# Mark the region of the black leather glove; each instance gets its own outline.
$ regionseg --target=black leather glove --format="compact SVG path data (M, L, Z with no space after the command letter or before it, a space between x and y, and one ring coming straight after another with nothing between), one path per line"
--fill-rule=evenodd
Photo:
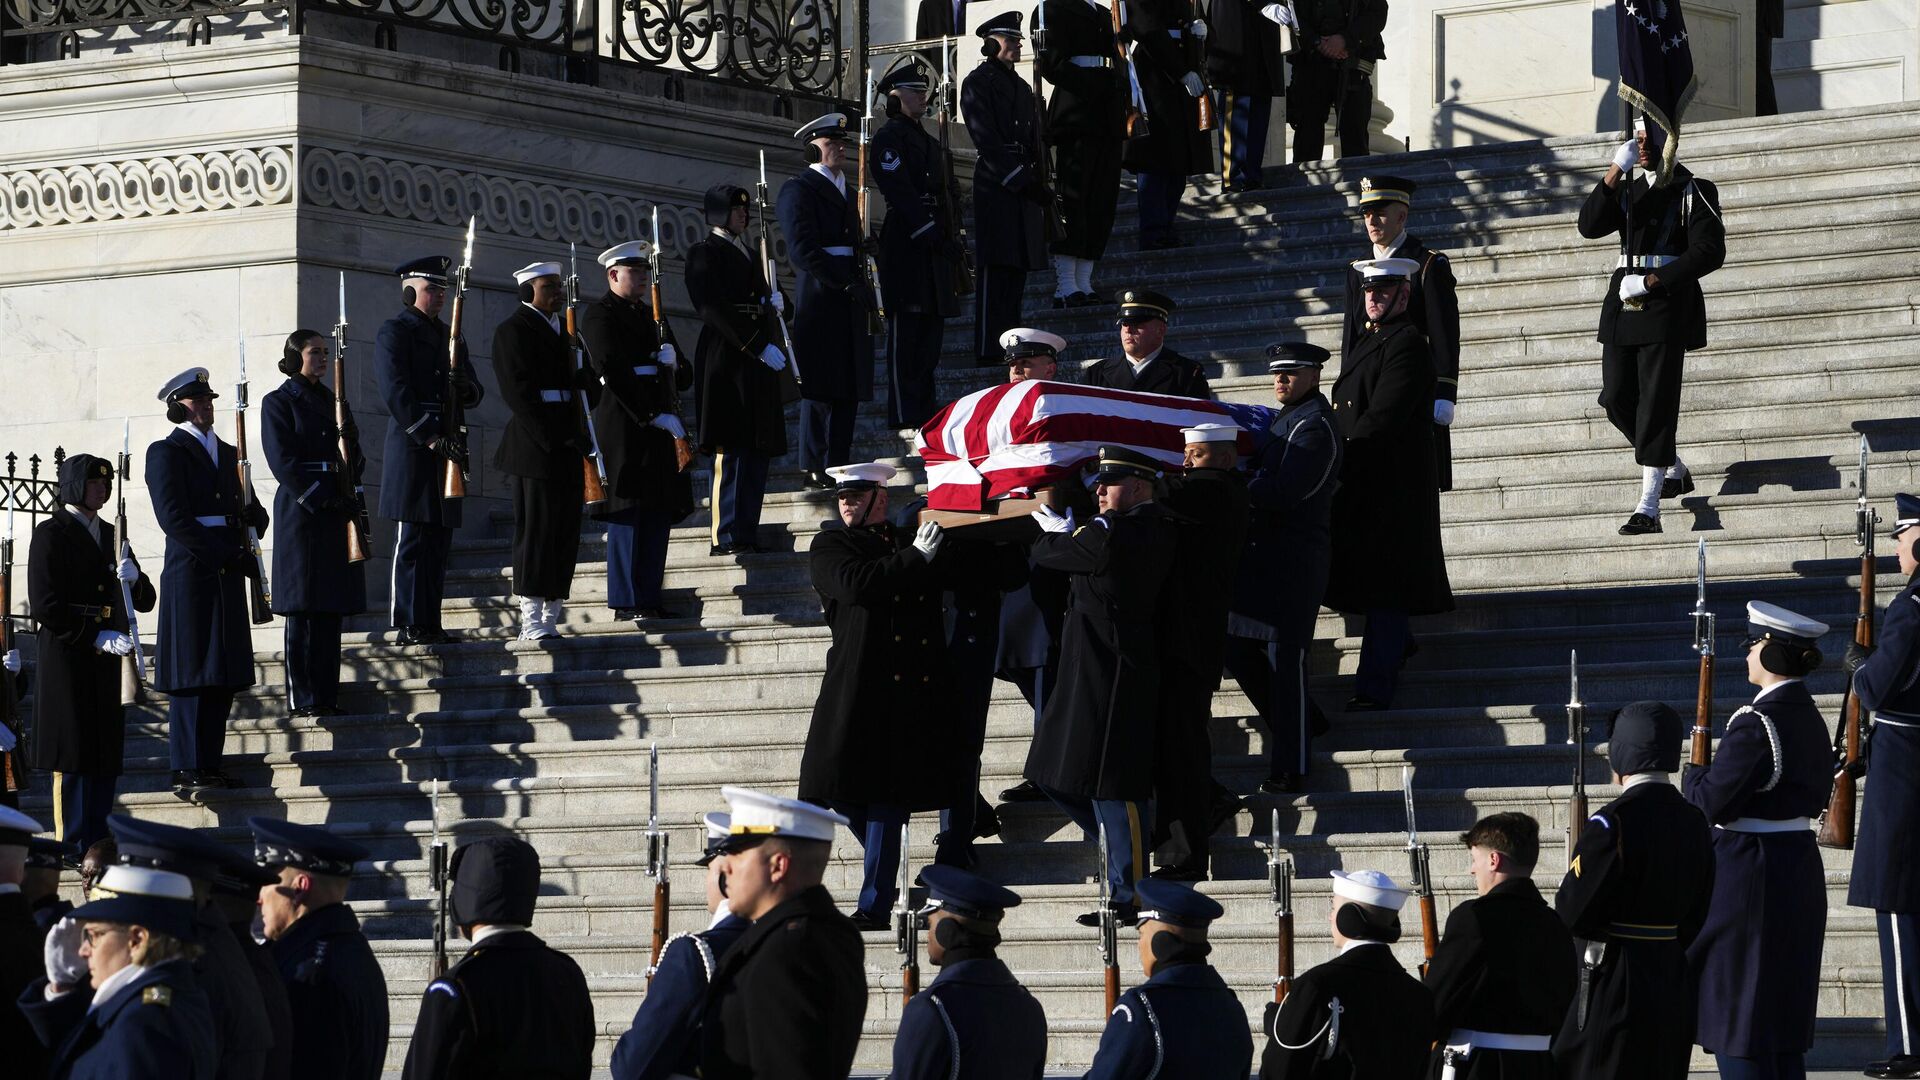
M946 238L941 241L940 248L942 255L948 260L957 264L963 261L967 255L967 248L956 239Z
M880 244L877 238L869 236L863 240L858 246L860 251L865 255L877 257L880 252Z
M467 460L468 451L465 443L456 436L445 435L433 441L429 448L441 456L460 465L464 468Z
M1845 666L1849 673L1856 672L1873 654L1874 649L1869 646L1862 646L1857 641L1849 644L1844 657Z
M257 503L249 503L242 511L239 516L244 523L258 532L266 529L269 523L269 516L264 508Z
M469 368L464 365L457 368L453 379L455 392L463 408L472 408L478 405L484 396L484 392L472 375Z

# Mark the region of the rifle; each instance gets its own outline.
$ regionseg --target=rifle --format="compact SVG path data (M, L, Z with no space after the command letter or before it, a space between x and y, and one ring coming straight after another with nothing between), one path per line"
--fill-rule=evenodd
M435 894L433 920L432 952L429 970L430 979L438 979L447 969L447 932L449 873L448 845L442 838L440 828L440 780L436 776L432 781L432 838L429 851L430 886Z
M460 384L458 351L464 311L464 295L470 277L477 217L470 217L461 266L455 271L452 306L449 321L449 347L446 373L447 379L442 405L442 438L450 441L448 459L445 466L442 499L461 499L466 496L468 483L466 453L467 428Z
M1570 660L1570 699L1566 707L1568 723L1568 745L1575 747L1572 791L1569 800L1569 812L1566 842L1567 858L1571 861L1588 817L1588 808L1585 779L1586 735L1585 714L1579 691L1577 650L1572 650Z
M1294 973L1294 919L1291 902L1291 893L1294 867L1290 858L1282 860L1278 843L1279 816L1277 808L1272 810L1268 867L1270 892L1277 924L1277 963L1274 984L1274 1003L1285 1003Z
M246 413L249 407L249 385L247 377L244 337L239 341L239 377L236 388L236 437L235 441L240 487L240 509L243 514L254 499L246 427ZM256 625L272 621L270 583L257 531L250 523L245 528L247 545L257 572L249 577L251 621Z
M572 395L584 418L589 448L582 460L583 480L583 503L589 513L602 508L607 500L607 477L603 455L592 416L592 409L585 392L578 386L580 373L589 371L585 353L578 334L576 309L579 301L579 280L577 272L577 245L570 241L568 272L565 285L567 299L565 319L566 332L573 357L576 377Z
M668 343L668 328L663 316L662 283L662 256L658 207L657 203L651 207L652 244L649 256L649 290L652 316L656 335L656 349L665 347ZM692 462L693 452L690 440L685 435L674 438L676 460L679 471L684 472ZM671 413L678 419L679 409L679 391L676 381L677 373L665 379Z
M942 159L944 166L938 201L946 217L948 238L958 241L963 250L955 269L953 291L956 296L971 296L975 290L975 271L965 226L960 217L959 191L950 140L950 123L954 108L954 86L951 72L954 38L942 38L942 79L939 91L937 122Z
M766 166L765 151L759 151L759 177L756 187L756 205L758 221L758 244L760 260L769 292L769 307L772 302L771 294L778 291L777 264L773 257L769 232L771 214ZM803 381L788 324L783 312L773 309L781 331L783 348L796 384Z
M645 834L647 842L647 875L654 881L653 918L650 957L647 978L649 984L667 941L669 923L671 885L668 870L668 834L658 827L659 773L657 743L649 745L649 823Z
M869 207L868 164L872 122L875 79L870 65L867 72L865 111L861 119L857 158L857 210L859 241L862 247L862 271L869 299L868 328L870 336L884 333L886 312L876 261L867 247L871 242L871 216Z
M0 534L0 656L14 649L11 606L12 597L11 584L14 550L14 501L12 484L0 481L5 490L6 525L4 534ZM17 736L22 727L15 698L13 674L0 667L0 723ZM14 792L26 789L26 778L19 766L19 745L16 741L15 750L0 753L0 791Z
M901 957L902 997L903 1006L911 1000L919 990L919 970L918 954L920 926L916 914L909 906L910 885L909 856L910 824L902 823L901 830L898 893L894 911L895 947Z
M1035 8L1035 27L1032 39L1035 53L1032 66L1032 90L1035 102L1035 141L1038 160L1036 164L1041 183L1048 194L1043 217L1046 241L1051 244L1065 237L1066 229L1058 193L1054 186L1052 168L1045 134L1046 102L1042 89L1039 55L1044 49L1047 32L1045 18L1046 0L1042 0Z
M1216 128L1217 120L1211 96L1212 88L1207 76L1205 39L1194 35L1193 30L1195 24L1203 22L1196 2L1189 2L1189 20L1181 39L1187 63L1200 80L1203 88L1197 99L1197 112L1196 129L1201 132L1210 132Z
M1100 897L1099 918L1100 949L1103 968L1106 1011L1110 1014L1119 1000L1119 974L1117 960L1117 914L1114 907L1108 870L1108 840L1104 823L1100 823L1098 832Z
M1699 655L1699 669L1695 719L1692 729L1689 761L1691 765L1704 767L1710 764L1716 617L1706 606L1707 554L1706 540L1702 537L1698 546L1696 605L1692 615L1694 623L1694 649Z
M123 605L133 646L131 653L124 658L126 671L132 676L133 699L137 701L146 677L146 668L133 592L133 583L120 581ZM130 480L130 418L123 421L123 444L117 463L115 534L120 543L120 554L123 559L132 559L132 551L128 537L125 489ZM11 542L11 526L7 537ZM0 654L7 650L0 647Z
M1817 843L1821 846L1850 851L1854 845L1857 779L1864 774L1862 708L1850 674L1841 723L1837 726L1834 741L1835 766L1829 803L1818 824ZM1871 648L1874 640L1873 612L1876 572L1875 535L1880 516L1868 503L1868 446L1865 434L1860 441L1856 519L1856 541L1861 546L1860 599L1856 619L1854 641L1862 648Z
M1416 823L1415 808L1410 766L1402 765L1402 784L1408 835L1406 850L1409 858L1411 886L1417 897L1421 919L1424 960L1420 966L1422 979L1437 948L1438 930L1434 896L1431 879L1429 846L1418 839Z
M1125 26L1121 5L1123 0L1109 0L1112 27L1114 36L1117 61L1125 72L1129 87L1129 96L1126 111L1126 139L1146 138L1149 134L1149 122L1143 94L1125 39Z
M363 486L353 472L355 446L348 433L347 373L346 362L348 324L344 272L340 272L338 291L338 319L332 331L334 345L332 371L335 401L335 415L340 463L340 490L351 506L347 532L348 556L350 562L362 562L368 558L371 547L370 521Z

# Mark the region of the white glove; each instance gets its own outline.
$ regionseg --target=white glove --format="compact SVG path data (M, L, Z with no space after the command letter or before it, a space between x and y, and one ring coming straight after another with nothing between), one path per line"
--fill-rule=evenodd
M922 554L927 561L932 561L944 540L944 530L938 523L929 521L921 525L912 546Z
M785 303L783 295L780 291L776 290L771 293L770 302L777 313L784 315L785 311Z
M9 649L0 662L10 674L19 674L22 668L22 658L18 649Z
M665 432L676 439L686 439L686 430L678 417L670 413L661 413L650 419L649 425Z
M1063 515L1056 511L1051 507L1041 507L1030 515L1045 533L1071 533L1074 525L1073 511L1070 509Z
M1442 399L1436 399L1433 412L1434 422L1442 426L1450 426L1453 421L1455 412L1455 403L1451 401Z
M1613 156L1612 163L1624 173L1631 173L1638 161L1639 156L1638 145L1636 139L1629 139L1621 145Z
M1634 275L1630 274L1622 278L1618 293L1620 299L1624 302L1633 300L1648 295L1649 291L1645 283L1645 275Z
M83 939L83 925L69 916L59 920L49 932L43 946L43 955L48 982L53 986L69 990L89 981L89 963L79 954Z
M131 557L123 557L118 566L117 576L120 581L130 583L136 583L141 573Z
M1208 36L1209 31L1206 23L1201 20L1194 20L1187 28L1187 33L1194 38L1204 41Z
M1182 84L1191 97L1197 98L1203 95L1205 91L1205 86L1199 75L1193 72L1187 72L1182 79Z
M126 634L111 630L104 630L97 634L94 646L99 651L119 656L129 656L133 649L132 639Z
M1261 8L1261 15L1278 25L1291 28L1296 27L1292 10L1282 3L1268 3Z
M671 344L666 344L661 346L656 355L657 363L668 368L676 368L678 361L677 352Z
M17 745L17 737L13 731L4 724L0 724L0 753L12 752Z
M776 372L784 370L787 365L787 358L777 346L769 344L764 347L759 356L761 362Z

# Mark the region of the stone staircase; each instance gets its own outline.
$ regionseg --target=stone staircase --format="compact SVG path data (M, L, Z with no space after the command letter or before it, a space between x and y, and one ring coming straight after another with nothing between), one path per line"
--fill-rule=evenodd
M1411 230L1452 257L1462 285L1463 371L1453 490L1441 503L1457 611L1416 622L1424 649L1405 673L1399 710L1341 720L1359 627L1323 612L1312 685L1335 719L1304 795L1276 802L1259 796L1218 835L1213 895L1228 907L1213 956L1257 1024L1273 973L1272 922L1263 876L1272 807L1301 877L1296 893L1300 969L1327 958L1328 869L1372 866L1405 876L1400 768L1411 765L1438 884L1440 918L1472 891L1454 834L1487 812L1524 809L1543 822L1542 887L1558 883L1573 753L1565 719L1567 653L1578 648L1590 717L1645 696L1691 708L1696 666L1689 647L1695 541L1707 538L1723 650L1736 650L1745 599L1768 598L1833 623L1826 655L1842 653L1856 602L1854 421L1901 419L1912 407L1896 389L1920 372L1916 342L1920 105L1706 124L1686 134L1686 161L1720 188L1729 232L1729 264L1708 281L1711 346L1690 359L1680 443L1701 488L1667 513L1664 535L1629 539L1614 535L1637 493L1637 470L1598 407L1597 307L1616 248L1578 238L1573 217L1612 141L1594 136L1375 158L1353 167L1313 167L1284 187L1234 196L1194 195L1182 217L1192 248L1136 254L1131 202L1100 274L1103 289L1150 282L1182 303L1170 341L1207 360L1222 397L1269 401L1262 346L1298 334L1336 347L1341 269L1363 247L1348 205L1361 171L1391 171L1421 184ZM245 788L190 805L166 792L164 709L143 707L133 717L122 803L128 813L216 829L238 844L250 813L329 823L373 849L352 896L388 972L395 1027L389 1064L399 1067L425 980L431 912L423 855L435 815L460 841L511 829L540 848L546 886L535 928L590 973L605 1057L642 997L652 893L643 874L648 744L660 744L662 817L674 834L674 930L701 927L697 820L729 782L791 792L828 640L802 558L829 500L801 492L791 456L776 473L764 531L776 553L710 559L704 508L673 536L668 604L690 615L640 634L604 608L604 538L589 526L563 640L513 641L505 521L458 544L445 619L462 640L434 648L395 647L379 611L349 622L342 718L288 721L277 626L258 637L258 687L239 701L228 748ZM1048 1010L1051 1066L1085 1065L1104 1022L1095 934L1071 922L1095 898L1093 846L1051 808L1006 807L1002 836L981 845L983 871L1017 887L1028 901L1008 916L1003 953ZM1825 852L1830 904L1817 1063L1860 1063L1878 1044L1880 1001L1872 916L1844 905L1849 855ZM1230 786L1251 791L1264 753L1248 702L1229 679L1213 706L1217 772ZM989 794L1018 780L1032 721L1017 693L1000 683L992 703L980 787ZM870 1004L859 1068L884 1071L899 1007L897 962L885 935L869 935ZM1051 311L1037 273L1028 318L1076 343L1067 364L1117 348L1109 310ZM971 366L968 324L955 320L941 389L951 398L1003 375ZM1874 454L1870 485L1879 506L1917 483L1915 453L1897 447ZM915 469L876 405L864 415L855 453ZM858 887L859 848L842 835L827 882L844 901ZM1716 690L1720 722L1749 696L1739 663L1723 663ZM1829 717L1837 714L1843 678L1835 661L1811 680ZM1583 763L1596 807L1613 795L1597 753ZM934 825L923 815L913 829L912 860L928 862ZM1900 584L1883 560L1881 602Z

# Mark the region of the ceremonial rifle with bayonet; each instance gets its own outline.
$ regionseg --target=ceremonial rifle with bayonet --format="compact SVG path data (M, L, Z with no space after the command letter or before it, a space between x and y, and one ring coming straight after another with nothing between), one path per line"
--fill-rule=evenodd
M1420 966L1420 973L1423 978L1436 950L1438 942L1438 924L1431 878L1429 846L1418 839L1415 806L1410 766L1402 765L1402 784L1408 837L1406 845L1412 891L1417 897L1422 927L1423 961Z
M240 491L238 512L243 519L249 514L254 500L247 435L246 416L249 406L249 385L247 376L244 337L239 342L239 376L237 384L235 409L236 431L235 444ZM257 529L249 522L245 522L245 535L249 554L254 564L255 573L248 575L251 620L255 625L272 621L270 584Z
M434 893L432 949L430 958L429 977L437 980L447 969L447 948L449 865L448 845L441 835L440 822L440 779L436 776L432 781L431 809L432 815L432 830L429 851L430 886Z
M16 700L14 674L0 666L0 722L16 740L13 749L0 754L0 791L17 792L26 789L26 778L20 762L21 755L18 739L23 727ZM14 553L14 484L7 480L0 480L0 485L5 488L6 519L4 535L0 535L0 658L14 649L11 579Z
M937 178L939 206L945 217L947 238L960 246L961 254L954 267L953 293L957 296L971 296L975 290L975 271L966 229L961 217L959 190L950 138L950 122L955 109L955 87L951 72L954 43L953 37L941 38L942 71L937 114L938 139L943 166L941 175Z
M461 263L453 278L446 377L442 406L441 442L446 460L442 493L443 499L461 499L467 495L467 428L459 353L464 312L464 296L470 276L477 218L470 217Z
M1050 244L1065 238L1066 229L1059 194L1054 185L1053 172L1046 136L1046 100L1043 94L1040 55L1046 47L1047 32L1045 16L1046 0L1042 0L1035 8L1035 25L1032 41L1034 50L1031 87L1035 104L1034 137L1038 160L1036 164L1040 183L1045 197L1042 204L1045 239Z
M125 671L131 678L132 700L137 701L146 680L146 666L134 597L135 583L119 580L120 587L132 650L123 660ZM130 480L130 418L123 421L123 445L117 461L115 535L119 542L119 556L125 561L133 558L128 532L125 491ZM11 530L9 526L9 543L11 539ZM117 564L114 569L118 579ZM0 647L0 653L7 651Z
M908 1003L918 993L920 972L918 956L920 926L917 915L910 903L911 880L909 866L910 825L904 822L901 826L898 891L893 914L896 951L901 958L902 1005Z
M767 302L780 328L782 347L795 383L803 381L789 326L778 300L779 288L777 266L773 256L770 235L771 209L765 150L759 151L759 176L756 186L756 204L758 224L758 247L761 266L769 292Z
M1716 625L1716 617L1706 606L1707 554L1706 540L1702 538L1698 545L1696 605L1692 615L1694 626L1693 647L1699 656L1699 667L1695 718L1691 733L1689 764L1704 767L1710 764Z
M1201 132L1211 132L1217 127L1217 121L1212 96L1212 90L1206 67L1206 43L1209 30L1205 23L1197 2L1190 0L1187 25L1181 39L1187 66L1199 80L1202 90L1196 98L1197 108L1196 129Z
M335 404L335 419L338 442L340 492L349 510L347 529L348 558L350 562L362 562L368 558L371 547L371 529L364 488L354 470L355 441L350 435L346 357L348 323L344 272L340 272L338 286L338 319L332 330L333 345L332 376Z
M1279 845L1279 812L1277 808L1271 811L1268 869L1270 894L1276 920L1276 976L1273 983L1273 1000L1277 1005L1285 1002L1294 973L1294 918L1291 899L1294 866L1290 857L1283 858Z
M1864 773L1866 744L1870 728L1863 729L1862 707L1850 672L1840 723L1836 729L1834 744L1835 765L1829 803L1818 824L1817 844L1847 851L1854 846L1857 782ZM1873 611L1876 576L1875 538L1880 516L1868 501L1868 441L1864 434L1860 438L1856 512L1856 540L1861 549L1859 601L1853 642L1862 650L1871 650L1874 638Z
M584 387L593 376L578 332L576 311L579 301L579 280L577 272L577 244L569 242L568 276L565 281L566 301L565 329L574 364L574 378L571 396L581 413L589 447L582 460L583 480L583 500L586 511L591 514L603 508L607 501L607 476L603 455L592 415L592 404Z
M1586 752L1586 732L1585 709L1579 690L1577 650L1572 650L1570 656L1570 698L1566 707L1568 731L1567 743L1574 748L1572 787L1569 802L1566 848L1567 858L1571 862L1588 817L1588 803L1585 778Z
M865 96L865 110L861 119L857 158L857 200L858 240L861 250L861 265L868 301L868 330L871 335L884 334L886 313L877 264L872 252L872 223L870 203L868 162L873 120L873 103L875 92L873 69L868 66Z
M1129 139L1146 138L1149 134L1149 120L1144 97L1131 57L1128 33L1122 9L1123 0L1109 0L1110 13L1117 63L1126 76L1128 98L1126 110L1125 136Z
M646 832L647 874L653 881L652 931L647 979L649 984L667 942L669 924L671 886L669 873L668 834L659 827L658 813L659 795L659 764L657 743L649 745L649 820Z
M1109 864L1108 838L1103 821L1098 830L1100 901L1098 915L1101 959L1103 968L1106 1012L1111 1013L1117 1004L1119 995L1119 980L1117 936L1117 917L1108 870Z
M662 253L658 203L651 206L651 223L652 243L649 255L649 297L656 338L656 350L667 347L669 343L668 327L664 318L662 292ZM684 472L691 463L693 456L692 446L688 437L684 434L674 437L675 457L678 471ZM677 368L665 381L669 411L677 421L679 417L679 390L677 382L679 376Z

